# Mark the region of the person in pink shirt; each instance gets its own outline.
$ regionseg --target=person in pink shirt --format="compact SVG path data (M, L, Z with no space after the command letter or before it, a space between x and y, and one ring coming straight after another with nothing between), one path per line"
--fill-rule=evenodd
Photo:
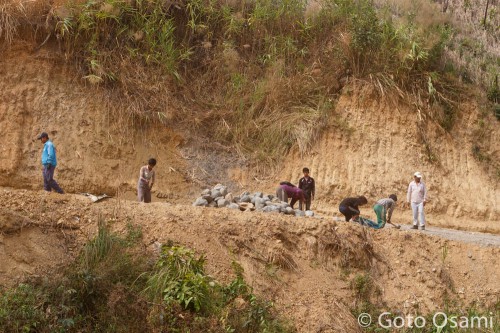
M294 205L298 200L300 203L300 208L304 207L305 198L303 190L299 188L288 182L281 182L279 187L276 192L277 197L282 201L287 202L290 197L291 199L290 205L292 209Z

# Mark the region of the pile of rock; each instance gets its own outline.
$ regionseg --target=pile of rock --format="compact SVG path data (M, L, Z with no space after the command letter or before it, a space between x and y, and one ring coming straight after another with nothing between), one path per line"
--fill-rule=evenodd
M254 210L266 212L284 213L288 215L303 216L314 216L313 211L302 211L298 209L294 209L286 202L280 201L278 198L271 194L265 194L261 192L256 192L252 194L249 192L243 192L240 196L235 196L228 191L227 187L220 184L218 184L211 189L206 189L202 191L201 196L197 198L193 204L193 206L217 207L226 207L232 209L238 209L243 211Z

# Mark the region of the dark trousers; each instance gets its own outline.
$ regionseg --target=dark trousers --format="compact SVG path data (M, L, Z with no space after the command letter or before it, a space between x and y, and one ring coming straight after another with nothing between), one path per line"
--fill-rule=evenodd
M346 206L343 206L343 205L339 207L339 210L345 217L346 222L349 222L351 218L355 216L360 214L360 211L352 209Z
M54 172L55 170L55 166L49 165L48 166L44 166L43 170L44 190L49 192L53 190L59 193L64 194L63 190L59 187L58 183L53 179Z
M306 196L305 201L305 208L306 210L310 210L310 209L312 198L311 196ZM303 202L299 203L299 209L302 210L302 203Z

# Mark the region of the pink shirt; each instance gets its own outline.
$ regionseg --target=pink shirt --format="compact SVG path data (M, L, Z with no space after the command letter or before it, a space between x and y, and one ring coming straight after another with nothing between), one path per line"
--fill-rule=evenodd
M305 201L303 190L297 187L290 186L286 185L280 185L280 186L287 194L288 198L297 199L301 201Z

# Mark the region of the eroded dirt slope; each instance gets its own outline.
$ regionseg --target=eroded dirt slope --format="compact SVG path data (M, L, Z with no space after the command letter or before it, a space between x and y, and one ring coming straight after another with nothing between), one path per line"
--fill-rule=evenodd
M498 260L500 251L499 247L482 247L472 244L463 244L417 231L406 231L390 228L374 231L344 222L333 222L328 218L297 218L280 214L236 211L224 208L218 209L157 202L147 205L129 201L112 199L93 204L84 196L47 194L42 191L31 191L2 188L0 194L2 216L17 216L18 226L24 224L24 229L9 229L0 246L0 262L11 260L17 261L19 267L13 271L0 271L0 282L5 285L30 274L40 274L57 264L58 258L75 256L82 245L96 234L98 218L105 219L115 231L125 232L129 223L142 227L143 235L141 242L154 253L155 243L164 243L170 240L189 247L207 256L207 271L221 281L228 281L234 277L230 262L236 261L243 267L246 280L254 287L257 293L274 301L278 310L293 320L299 332L361 332L351 311L360 300L356 296L351 284L358 276L369 275L373 282L372 292L368 297L377 307L404 313L423 314L442 309L446 300L454 300L464 308L474 304L480 308L494 305L499 295L500 266ZM53 251L55 260L44 261L43 257L34 256L25 264L23 258L35 254L18 247L8 246L23 236L25 229L61 241L58 247L53 241L43 245L43 252Z
M156 125L138 124L126 110L120 110L96 88L82 85L71 70L47 52L26 53L20 45L3 54L0 58L0 126L3 136L0 152L0 184L13 187L39 189L42 185L40 157L42 146L40 141L31 141L42 131L47 132L57 148L58 162L55 177L66 192L85 192L114 194L128 192L133 198L140 168L151 157L156 157L158 161L157 170L159 174L156 189L170 194L170 200L185 190L186 176L185 165L176 148L183 139L167 127Z
M151 156L158 158L156 191L167 194L167 200L181 202L191 201L199 190L198 184L226 183L235 191L246 189L264 190L273 193L279 180L298 181L303 166L309 166L317 183L317 196L313 208L324 213L334 214L342 197L364 194L371 200L362 213L372 216L371 203L393 192L403 201L412 174L417 170L422 172L429 191L428 218L430 224L478 231L500 233L500 194L497 178L473 157L473 149L477 142L477 125L480 120L480 106L471 101L463 105L451 130L446 132L413 107L393 103L365 85L355 84L346 88L330 115L330 125L307 155L292 152L276 173L259 174L247 169L235 158L237 151L220 154L199 145L205 141L200 137L188 146L184 142L195 138L196 133L184 133L172 123L167 126L138 124L126 111L115 105L96 87L82 85L80 80L74 77L74 71L60 62L52 51L43 49L28 53L25 46L17 45L2 53L0 60L0 123L4 140L0 148L0 185L34 189L41 189L40 142L31 140L42 131L47 131L57 147L59 160L56 177L66 191L123 194L134 199L138 169ZM480 139L483 151L498 161L500 152L496 143L500 141L499 125L493 118ZM429 157L421 138L423 130L430 145L433 161ZM408 222L409 211L405 211L400 222ZM166 105L167 112L175 112L170 105Z
M394 192L400 200L399 212L406 211L399 222L411 223L409 207L401 208L401 201L406 201L406 191L415 171L422 171L429 195L429 202L426 207L430 224L470 230L500 233L500 191L498 178L487 171L487 167L473 157L473 148L479 139L476 134L480 119L479 106L472 102L463 105L451 131L447 132L434 123L426 120L425 115L414 108L403 105L397 105L381 98L372 88L361 88L342 95L331 117L332 125L314 146L310 155L302 156L296 153L286 160L279 178L298 182L303 166L308 166L318 185L318 199L317 208L326 212L336 210L341 199L346 196L366 195L371 203ZM498 160L500 153L497 144L500 140L500 130L497 121L491 116L491 128L486 136L481 138L487 151ZM420 139L421 132L420 128L424 129L434 160L430 161L425 147ZM361 213L374 216L369 204Z

